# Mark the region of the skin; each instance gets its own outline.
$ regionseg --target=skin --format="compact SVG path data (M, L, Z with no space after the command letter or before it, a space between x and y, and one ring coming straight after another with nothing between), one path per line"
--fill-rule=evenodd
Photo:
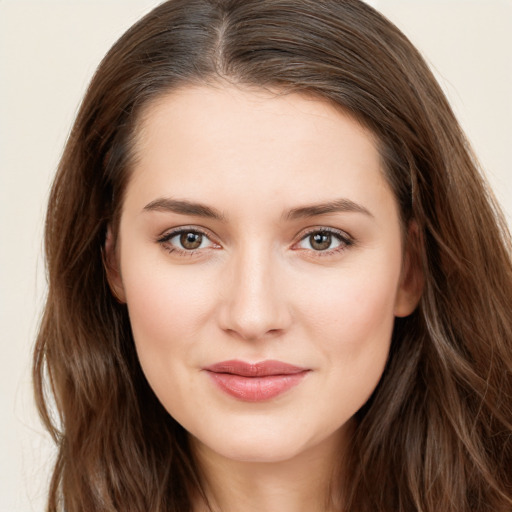
M394 318L412 313L420 294L420 282L404 248L396 200L383 174L381 159L373 136L352 118L324 102L296 94L278 96L251 88L205 87L180 88L147 107L138 128L135 165L126 192L116 243L110 233L106 247L111 266L110 282L115 294L127 304L139 359L151 387L170 414L186 428L203 471L210 500L219 511L311 511L328 509L328 484L338 465L352 427L351 417L367 401L381 377L387 359ZM252 363L269 359L283 361L309 370L299 385L269 401L247 402L234 398L216 387L203 367L233 358ZM178 228L194 233L200 244L197 249L183 248ZM199 204L207 208L191 210L168 200ZM327 203L337 206L328 212L305 207ZM327 235L326 244L318 246L311 233Z

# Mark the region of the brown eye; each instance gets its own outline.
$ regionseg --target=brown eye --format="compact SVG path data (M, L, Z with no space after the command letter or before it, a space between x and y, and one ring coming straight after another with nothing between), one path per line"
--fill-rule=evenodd
M311 231L302 238L294 247L297 249L312 251L314 253L324 253L327 255L335 252L339 252L352 245L353 242L350 236L344 232L339 230L324 229L320 229L315 231Z
M311 248L318 251L322 251L326 250L330 248L332 244L332 237L331 233L327 232L320 232L309 235L309 241Z
M198 249L201 245L203 240L203 236L201 233L193 232L183 232L180 236L179 240L182 247L187 250L193 250Z
M188 254L191 255L202 252L203 250L210 249L221 249L220 245L212 241L208 235L199 230L192 228L185 227L181 228L178 228L163 235L161 238L157 239L157 243L161 245L169 252L178 255Z

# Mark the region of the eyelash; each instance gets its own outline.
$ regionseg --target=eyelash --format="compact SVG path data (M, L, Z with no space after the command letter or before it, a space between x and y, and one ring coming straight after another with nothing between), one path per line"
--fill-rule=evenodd
M304 250L311 251L314 255L314 257L322 257L331 256L335 254L341 253L355 244L355 240L349 235L346 232L332 228L326 227L316 227L308 230L302 234L299 241L292 246L295 247L302 242L306 240L313 235L318 234L328 234L339 241L340 245L332 249L320 250L295 248L295 250Z
M170 240L178 236L186 234L195 234L200 235L210 241L214 248L220 248L220 245L212 241L212 237L207 232L196 227L185 227L187 226L178 228L166 233L157 239L157 241L168 253L176 253L181 256L189 256L189 257L199 254L197 252L205 248L191 249L185 249L169 244Z
M355 243L354 239L344 231L326 227L312 228L301 234L300 240L292 245L292 249L310 251L316 257L323 257L333 255L344 251ZM188 249L180 248L174 245L169 244L170 240L178 236L186 234L193 234L200 235L210 241L214 249L222 247L217 243L212 241L212 237L207 232L196 227L188 227L184 226L170 231L159 237L156 241L169 253L176 253L181 256L186 256L190 257L196 255L206 248ZM296 247L303 241L315 234L327 234L334 237L341 243L333 249L317 250Z

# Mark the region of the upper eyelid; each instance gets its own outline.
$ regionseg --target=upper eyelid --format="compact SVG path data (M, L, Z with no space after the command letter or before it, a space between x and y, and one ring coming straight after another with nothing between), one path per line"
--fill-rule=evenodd
M298 240L293 243L290 248L297 251L304 251L307 253L311 253L316 258L328 257L335 254L339 254L356 244L356 240L348 233L346 231L330 227L323 226L323 227L318 226L304 231L298 236ZM296 247L308 237L315 233L327 232L333 235L339 239L340 245L339 247L331 248L319 251L315 251L314 249L302 248Z
M216 237L208 230L199 226L191 225L189 226L181 226L174 228L167 229L157 236L157 241L169 240L175 236L185 232L196 232L201 234L213 241Z
M217 236L207 229L196 225L185 225L165 230L156 238L157 242L164 242L183 232L196 232L205 236L213 243L221 245ZM312 234L323 232L327 232L339 237L342 241L353 243L354 239L347 231L337 228L318 225L320 226L311 226L300 231L294 238L293 246Z
M299 241L308 236L315 233L327 232L331 234L339 236L340 238L352 241L354 240L352 236L346 231L341 229L324 226L314 226L316 227L307 228L301 231L297 236Z
M172 252L180 256L187 255L191 257L195 255L198 256L206 250L218 249L222 247L208 231L196 226L179 226L181 227L172 228L165 231L159 236L156 239L156 243L169 252ZM191 232L200 234L207 239L211 244L207 247L192 249L187 249L179 246L179 244L171 243L172 239L179 236L184 233L191 233Z

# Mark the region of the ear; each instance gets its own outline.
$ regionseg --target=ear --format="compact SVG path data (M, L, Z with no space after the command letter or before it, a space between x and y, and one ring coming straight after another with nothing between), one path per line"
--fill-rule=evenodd
M405 317L411 314L416 308L422 295L424 284L424 276L421 264L420 257L421 238L416 221L411 221L408 230L404 253L402 271L396 297L394 313L396 317Z
M108 283L112 294L119 303L126 303L125 293L119 268L119 263L116 251L114 238L111 227L108 225L104 248L102 248L102 257Z

